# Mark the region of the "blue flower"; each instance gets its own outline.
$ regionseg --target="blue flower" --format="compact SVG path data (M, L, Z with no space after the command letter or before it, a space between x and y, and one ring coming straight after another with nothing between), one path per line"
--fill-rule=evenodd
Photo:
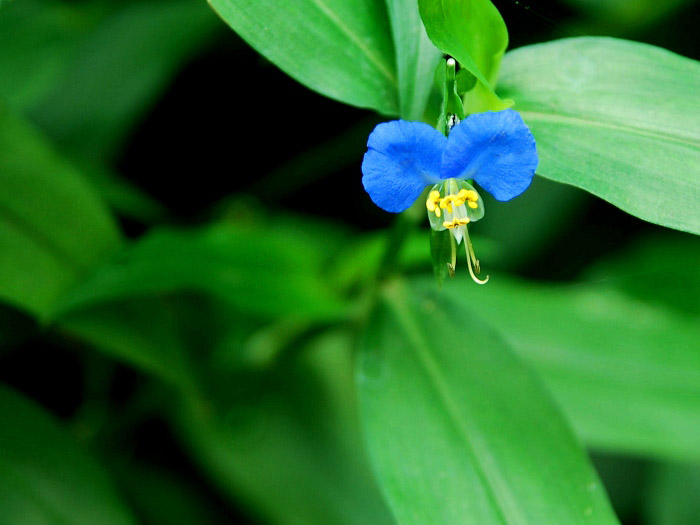
M439 231L448 229L457 245L466 237L467 254L471 272L473 264L478 274L478 264L468 239L467 224L482 218L484 214L483 203L477 191L466 180L472 180L500 201L507 201L523 193L530 185L538 164L538 157L534 137L517 112L508 109L502 111L473 114L453 127L447 137L427 124L400 120L379 124L370 135L362 166L364 187L375 204L389 212L401 212L411 206L427 186L433 185L426 202L431 228Z
M440 183L448 179L473 180L500 201L507 201L523 193L530 184L538 164L538 158L534 138L518 113L508 109L503 111L473 114L452 128L448 138L427 124L400 120L379 124L370 135L362 166L364 187L375 204L388 212L400 212L411 206L426 186Z

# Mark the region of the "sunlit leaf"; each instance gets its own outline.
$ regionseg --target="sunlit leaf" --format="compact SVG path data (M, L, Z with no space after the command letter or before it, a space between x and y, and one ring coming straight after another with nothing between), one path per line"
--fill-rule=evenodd
M383 0L364 2L353 0L298 0L294 2L280 2L273 0L210 0L210 4L229 25L254 48L290 76L315 91L348 104L375 109L382 113L396 115L399 110L397 91L398 83L390 25Z
M606 38L575 38L521 48L508 54L503 63L499 94L515 99L515 106L534 133L540 157L538 175L580 187L645 220L665 226L700 234L700 216L697 212L700 194L700 98L696 95L700 88L700 63L648 45Z
M441 51L450 55L479 80L478 86L467 95L465 106L468 112L502 109L508 105L499 100L492 89L497 78L500 63L508 44L508 32L502 17L490 0L418 0L420 13L428 35L431 40Z
M432 84L432 73L440 56L440 51L431 43L426 34L419 13L416 0L386 0L387 8L391 25L397 64L400 115L403 119L416 121L422 119Z
M395 282L386 288L380 305L370 321L364 339L359 374L361 413L373 464L399 523L539 523L617 523L597 476L565 422L535 376L511 353L507 344L475 316L474 312L436 292L434 283L410 286Z
M456 279L444 287L443 292L464 305L471 305L497 328L520 355L538 371L580 436L591 446L612 451L691 460L700 460L698 441L700 432L700 330L696 323L667 310L636 301L601 285L551 287L507 281L503 276L493 277L486 287L476 287L466 279Z

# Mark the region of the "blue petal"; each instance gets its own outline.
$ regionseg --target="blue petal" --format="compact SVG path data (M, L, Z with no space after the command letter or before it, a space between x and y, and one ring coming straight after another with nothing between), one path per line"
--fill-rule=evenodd
M409 208L427 185L439 182L439 175L442 156L447 140L442 134L427 124L398 120L377 125L368 138L368 150L365 154L362 166L363 177L361 182L375 204L387 211L397 213Z
M538 157L534 137L517 112L513 110L509 109L497 112L490 112L471 115L452 129L443 156L441 174L442 178L473 179L483 188L500 201L507 201L523 193L530 185L538 164Z

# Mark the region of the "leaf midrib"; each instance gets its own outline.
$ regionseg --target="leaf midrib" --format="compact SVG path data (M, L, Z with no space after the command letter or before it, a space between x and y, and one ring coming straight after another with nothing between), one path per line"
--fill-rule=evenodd
M597 128L603 128L615 131L643 136L663 141L672 142L695 148L700 150L700 140L696 141L673 135L659 131L645 129L633 126L627 126L605 121L570 116L559 114L534 111L520 110L518 111L526 122L530 119L565 124L576 125Z
M351 40L386 79L394 86L398 86L397 78L388 66L374 53L365 45L360 37L349 27L321 0L311 0L324 15L334 24Z
M501 522L506 524L505 511L500 505L486 468L480 461L471 443L469 436L469 430L460 415L457 402L451 396L437 364L428 351L429 345L420 332L415 329L415 323L412 318L410 310L404 307L401 301L391 298L387 298L387 303L395 315L395 317L412 344L409 345L416 357L423 366L425 372L435 391L445 407L449 415L449 419L464 440L465 448L472 461L476 473L492 506Z

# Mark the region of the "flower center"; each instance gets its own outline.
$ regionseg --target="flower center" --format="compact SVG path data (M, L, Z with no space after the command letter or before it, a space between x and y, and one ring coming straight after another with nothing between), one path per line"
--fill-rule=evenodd
M454 230L480 219L484 216L483 203L479 195L473 187L463 180L449 179L434 186L427 197L426 206L432 229L440 231L446 229ZM454 231L460 243L462 236L461 232Z

